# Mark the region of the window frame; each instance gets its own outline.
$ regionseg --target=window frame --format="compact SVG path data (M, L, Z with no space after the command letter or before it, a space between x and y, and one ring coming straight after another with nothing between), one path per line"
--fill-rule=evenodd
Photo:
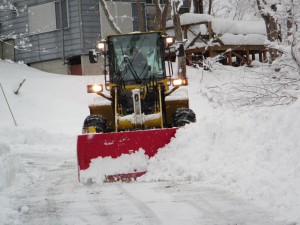
M57 0L50 2L36 5L28 6L28 33L31 35L43 34L55 31L57 31L61 30L60 25L60 20L61 12L56 10L61 8L60 7L60 0ZM52 16L54 20L52 24L42 24L41 27L53 26L49 29L40 29L37 25L33 24L31 24L32 22L31 21L43 20L43 18L47 18L42 14L35 17L30 17L31 10L36 11L49 10L53 10L51 15L49 16ZM65 17L62 18L66 18L66 25L62 29L66 29L70 28L69 9L69 5L68 0L62 0L62 2L65 2ZM58 8L57 6L58 3ZM41 7L39 8L36 7Z

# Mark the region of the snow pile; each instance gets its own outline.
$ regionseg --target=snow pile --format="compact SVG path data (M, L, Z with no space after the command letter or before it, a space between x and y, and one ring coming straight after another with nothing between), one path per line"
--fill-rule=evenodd
M14 194L12 190L14 185L17 178L17 173L21 171L21 166L19 162L19 158L12 155L11 152L11 148L9 144L4 141L1 134L0 139L0 203L0 221L6 221L2 224L17 224L18 222L17 212L10 207L11 202L10 201L10 196Z
M114 175L130 173L137 172L145 172L147 169L149 157L145 153L144 149L139 149L139 150L129 155L127 154L122 154L119 158L115 159L108 157L103 158L99 157L95 159L93 159L88 169L80 171L80 179L83 183L87 183L94 182L100 184L102 184L105 179L106 175Z
M8 187L11 183L11 179L13 179L14 163L13 165L12 160L10 154L10 146L6 143L0 142L0 159L2 163L0 165L0 176L1 180L0 185L0 190L4 190L3 189Z
M18 126L35 128L37 127L55 132L66 133L73 131L73 134L77 134L83 124L77 122L79 117L81 122L90 113L85 102L89 102L91 96L86 93L86 84L97 78L87 77L82 77L58 75L54 74L42 73L38 70L22 65L0 61L1 74L0 79L1 84L9 103ZM1 126L8 126L15 125L5 100L1 91L0 104ZM13 94L25 78L25 81L19 91L19 95Z
M191 108L197 113L197 123L189 125L178 130L175 139L165 148L160 150L156 156L150 159L147 174L140 180L147 181L171 180L184 181L199 181L223 187L245 198L255 202L278 213L282 217L300 221L299 213L300 203L300 178L299 153L300 145L299 135L300 129L300 100L296 101L293 105L267 108L260 107L242 108L233 108L233 104L228 104L232 97L244 99L253 94L260 98L253 88L255 86L260 89L258 80L263 81L255 76L261 72L261 68L255 70L251 73L244 69L243 73L237 74L234 68L221 66L212 73L205 75L196 74L196 70L190 68L190 87ZM289 92L299 97L299 81L297 86L281 91L287 96ZM249 89L241 93L232 92L230 86L240 90L249 84ZM276 94L280 97L280 93L276 87ZM268 74L267 69L263 73ZM281 83L275 80L276 84Z
M143 180L147 181L160 180L185 180L200 181L225 187L240 195L252 200L258 201L265 206L285 214L293 215L293 219L299 219L299 212L300 194L298 190L300 186L300 167L299 163L300 153L300 143L299 136L300 120L299 116L300 110L300 104L288 109L278 109L278 114L271 110L258 110L254 112L241 114L233 111L219 113L216 118L198 118L199 122L181 129L177 132L176 137L167 147L159 152L150 162L147 173Z

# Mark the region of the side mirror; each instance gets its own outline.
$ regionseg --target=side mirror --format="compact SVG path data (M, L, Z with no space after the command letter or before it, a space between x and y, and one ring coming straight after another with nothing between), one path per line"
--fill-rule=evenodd
M98 59L97 54L95 50L90 50L89 53L89 59L90 63L97 63L98 61Z

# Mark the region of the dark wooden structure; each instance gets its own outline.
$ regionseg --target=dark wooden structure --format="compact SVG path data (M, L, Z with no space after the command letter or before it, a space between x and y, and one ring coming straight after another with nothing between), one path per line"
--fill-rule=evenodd
M224 44L221 39L222 35L218 35L213 31L212 26L212 22L208 21L209 22L203 22L187 24L181 26L182 28L184 39L189 41L185 44L186 54L188 64L196 64L202 62L204 58L211 57L220 56L220 62L225 65L230 65L237 66L246 64L250 65L251 61L257 60L264 63L267 59L267 49L264 43L256 44ZM207 32L204 34L200 31L195 31L193 27L202 25L207 28ZM173 27L169 27L167 32L173 29Z

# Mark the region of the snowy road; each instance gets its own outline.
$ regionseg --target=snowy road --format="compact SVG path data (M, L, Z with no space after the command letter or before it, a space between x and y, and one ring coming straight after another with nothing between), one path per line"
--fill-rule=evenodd
M27 187L21 187L14 194L12 199L16 208L20 211L20 220L22 224L34 225L47 224L51 225L72 224L82 225L103 224L143 224L147 225L172 224L189 225L193 224L210 225L269 225L284 224L275 221L272 215L240 199L234 197L233 193L228 193L217 187L205 185L200 182L162 182L146 183L142 182L126 183L109 183L101 185L94 184L87 186L78 183L75 152L67 151L63 148L72 146L67 144L63 147L59 147L54 144L54 140L48 145L43 145L36 143L25 143L23 138L21 143L13 145L17 155L21 155L23 164L23 170L22 179L28 180L20 182Z
M0 100L0 225L59 225L128 224L216 225L293 225L300 224L300 170L299 157L300 100L289 106L252 109L237 109L226 104L233 99L242 99L250 97L243 92L236 96L230 87L239 88L238 84L251 87L259 84L266 67L251 68L245 67L234 68L221 66L213 71L206 72L195 68L188 68L189 80L189 92L191 107L197 115L197 123L178 131L175 139L150 163L145 181L160 180L170 180L174 182L148 182L120 183L84 186L78 183L77 176L76 149L76 135L81 132L81 124L88 113L88 104L96 100L86 93L86 84L104 82L101 77L80 77L49 74L21 65L0 61L0 80L19 126L15 127L3 96ZM299 86L292 89L282 89L284 95L289 91L299 98ZM18 96L13 91L23 79L27 79Z

